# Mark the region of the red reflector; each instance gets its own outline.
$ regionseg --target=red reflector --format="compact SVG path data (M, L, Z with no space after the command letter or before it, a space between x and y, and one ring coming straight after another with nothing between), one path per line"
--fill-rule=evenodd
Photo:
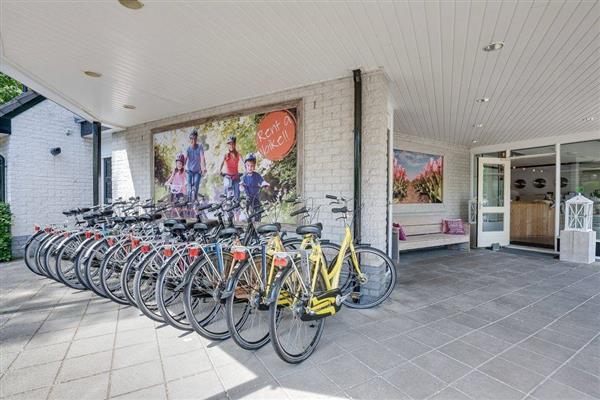
M135 238L132 238L131 242L132 246L132 248L135 248L139 246L140 242L140 240Z
M150 249L150 245L148 244L142 244L140 252L141 251L143 253L149 253Z
M163 249L163 254L165 257L169 257L173 255L173 249L169 247Z
M102 238L102 234L100 233L95 233L95 240L100 240Z
M247 257L247 253L244 251L234 251L232 253L234 260L238 261L242 261L246 259Z
M34 230L35 232L39 232L41 230L40 226L36 224L35 226L34 224Z
M46 227L45 230L46 233L50 233L52 232L52 228L48 227Z
M65 238L69 236L69 233L68 232L64 232L63 235Z
M192 257L197 257L199 256L200 248L196 247L193 247L189 249L189 256Z
M109 246L113 246L115 242L113 238L111 238L107 239L107 241Z
M281 267L285 267L286 266L288 261L286 257L274 257L274 259L273 261L275 266Z
M86 239L88 239L92 237L92 232L88 231L86 231L85 234Z

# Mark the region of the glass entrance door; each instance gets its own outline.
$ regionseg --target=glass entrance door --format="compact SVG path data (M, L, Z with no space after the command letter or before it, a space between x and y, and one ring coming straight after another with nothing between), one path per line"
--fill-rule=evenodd
M509 244L510 236L510 160L498 158L493 158L483 157L478 159L478 201L477 224L478 230L477 243L478 247L488 247L495 243L505 246Z

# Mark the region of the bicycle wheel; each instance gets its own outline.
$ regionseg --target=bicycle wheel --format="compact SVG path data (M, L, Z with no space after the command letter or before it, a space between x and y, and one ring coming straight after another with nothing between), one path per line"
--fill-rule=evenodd
M109 298L119 304L127 305L129 302L125 295L121 285L121 274L131 247L130 242L126 240L126 242L116 244L109 249L102 263L100 270L100 283L104 291Z
M85 273L86 279L89 284L89 287L93 292L102 297L107 297L107 296L100 284L100 267L103 260L108 249L108 244L105 238L101 240L97 241L89 247L86 254L85 267Z
M161 248L151 251L137 269L133 287L134 289L133 294L139 309L149 318L158 322L164 322L164 319L161 315L156 300L156 286L158 274L164 263L164 256Z
M141 252L141 247L137 246L128 256L124 267L121 273L121 289L127 300L129 304L133 306L138 307L133 293L134 287L134 282L136 271L137 266L142 260L145 254Z
M270 338L276 352L281 359L289 363L299 363L307 359L315 350L323 333L324 325L324 318L309 320L301 319L305 314L305 310L311 294L305 288L311 284L302 285L302 280L295 268L288 268L282 275L278 277L274 285L271 297L278 300L272 302L269 307L269 322ZM315 296L319 295L325 286L321 274L317 274L317 281L315 287Z
M221 292L224 287L225 283L221 273L218 267L217 257L214 253L206 257L198 259L190 270L189 274L186 278L186 283L184 291L184 308L187 320L195 331L202 336L208 339L215 340L222 340L226 339L230 336L225 316L224 305L221 299ZM227 267L231 265L232 257L230 254L223 252L223 265Z
M75 261L76 252L82 241L82 235L72 235L64 241L59 252L56 256L55 267L56 265L56 274L60 280L62 282L68 286L80 290L86 289L85 287L77 278L75 271L76 266Z
M85 271L87 258L86 257L89 248L94 242L94 238L86 238L80 245L78 249L76 250L74 259L75 269L75 274L79 282L87 289L91 290L90 284L87 279Z
M340 287L343 295L348 295L343 304L351 308L363 309L375 307L383 302L390 295L394 288L396 283L396 270L392 261L385 253L375 248L365 246L356 248L355 252L360 269L362 275L358 275L351 258L351 253L347 252L344 257L344 261L340 275L339 287Z
M227 299L225 305L225 312L228 328L232 338L239 346L247 350L255 350L265 345L269 340L269 319L268 306L265 302L265 284L261 276L262 254L255 254L252 261L246 261L240 266L228 286L233 293ZM267 268L271 267L271 257L267 257Z
M36 251L35 260L36 266L43 276L50 278L49 272L45 269L45 265L44 261L46 253L48 246L52 244L51 240L55 237L53 234L48 234L43 240L40 244L39 248Z
M51 278L57 281L63 283L57 274L56 267L56 257L60 251L62 244L65 240L65 238L62 234L56 236L52 239L51 243L48 244L48 248L45 252L43 263L44 267L48 272Z
M24 260L26 265L29 270L38 275L43 276L36 264L35 257L36 252L39 248L45 234L46 233L42 231L37 231L33 236L29 238L24 248Z
M187 331L193 330L190 324L187 320L184 307L184 281L186 272L190 269L190 266L195 259L186 254L175 254L166 261L164 268L160 271L156 288L156 298L158 307L161 315L167 323L176 328Z

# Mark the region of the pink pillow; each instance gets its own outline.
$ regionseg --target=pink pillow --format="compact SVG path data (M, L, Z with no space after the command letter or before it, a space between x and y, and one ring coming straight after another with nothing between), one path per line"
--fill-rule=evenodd
M464 227L462 219L447 219L443 221L443 233L458 235L463 235L465 234Z
M404 241L407 239L406 236L405 232L403 228L400 224L397 223L393 223L393 227L399 228L398 229L398 239L402 241Z

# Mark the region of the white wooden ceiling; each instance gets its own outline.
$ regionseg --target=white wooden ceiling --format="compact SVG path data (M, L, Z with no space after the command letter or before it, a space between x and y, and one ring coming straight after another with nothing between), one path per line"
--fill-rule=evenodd
M52 94L55 100L110 124L123 127L203 108L351 74L353 68L368 70L382 67L387 73L396 104L395 131L470 146L475 139L480 145L600 130L600 5L598 1L382 2L263 2L145 1L142 10L132 12L115 1L20 1L1 0L0 17L3 71L12 71L34 88ZM504 41L504 49L489 54L481 49L491 41ZM94 70L104 74L98 80L83 76L82 70ZM489 96L489 103L478 104L475 99ZM122 104L135 104L136 110L125 110Z

